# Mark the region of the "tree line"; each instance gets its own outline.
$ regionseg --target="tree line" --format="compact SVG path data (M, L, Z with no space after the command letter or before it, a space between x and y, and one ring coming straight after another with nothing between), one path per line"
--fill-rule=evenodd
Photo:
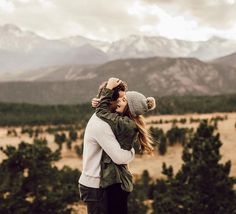
M54 125L77 124L84 126L94 111L90 103L81 104L75 105L37 105L22 103L23 104L9 103L0 103L0 126L12 126L35 125ZM229 95L205 96L169 96L157 98L158 106L155 110L150 112L148 115L165 114L174 114L197 113L227 112L236 112L236 94L227 94Z

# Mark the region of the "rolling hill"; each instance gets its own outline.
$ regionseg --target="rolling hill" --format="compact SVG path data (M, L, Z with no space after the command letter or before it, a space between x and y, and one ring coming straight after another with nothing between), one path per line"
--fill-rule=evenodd
M208 95L236 93L236 68L208 63L192 58L175 58L153 57L142 59L127 59L111 61L101 65L85 66L83 67L76 65L57 67L40 70L40 76L37 71L29 80L28 75L20 74L21 79L16 81L6 82L0 83L0 101L9 102L22 102L44 104L67 104L82 103L88 101L96 95L96 91L100 83L112 76L117 77L128 82L129 86L129 90L136 90L141 92L148 96L181 95L191 94L196 95Z
M222 57L216 59L211 62L222 65L231 66L235 68L236 68L236 51L235 53Z

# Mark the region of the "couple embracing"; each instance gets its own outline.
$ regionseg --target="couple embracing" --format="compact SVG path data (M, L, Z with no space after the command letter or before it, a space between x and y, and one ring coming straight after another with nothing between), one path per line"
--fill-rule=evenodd
M153 152L152 142L145 125L144 119L142 115L148 111L154 109L156 105L153 97L146 97L141 93L134 91L126 91L127 85L117 78L110 78L106 83L100 86L98 95L100 100L93 99L92 105L97 109L90 119L85 129L83 157L83 168L82 173L79 179L79 188L81 199L86 203L88 212L90 214L127 214L128 210L127 206L128 196L133 189L132 175L130 172L127 164L133 160L135 153L133 148L135 143L138 143L140 150L149 154Z

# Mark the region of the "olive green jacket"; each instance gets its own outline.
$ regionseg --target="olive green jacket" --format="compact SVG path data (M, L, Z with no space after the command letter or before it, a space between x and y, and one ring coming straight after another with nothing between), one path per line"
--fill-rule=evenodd
M138 130L136 125L134 121L127 116L123 116L116 112L112 112L110 108L110 104L111 98L113 94L113 90L106 89L103 94L100 103L96 109L96 115L103 120L109 124L120 145L122 149L128 150L132 149L134 144L137 139ZM132 176L127 167L127 165L119 165L115 164L107 154L103 151L101 163L101 177L100 186L104 188L113 184L117 183L121 183L122 189L128 192L132 192L133 188Z

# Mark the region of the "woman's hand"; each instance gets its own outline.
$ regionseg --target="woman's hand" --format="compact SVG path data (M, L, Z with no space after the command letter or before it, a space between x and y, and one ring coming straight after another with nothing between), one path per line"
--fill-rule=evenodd
M122 81L117 78L110 78L108 81L106 88L111 89L111 90L119 85Z
M100 99L98 98L93 98L91 102L92 107L95 108L97 107L100 101Z

